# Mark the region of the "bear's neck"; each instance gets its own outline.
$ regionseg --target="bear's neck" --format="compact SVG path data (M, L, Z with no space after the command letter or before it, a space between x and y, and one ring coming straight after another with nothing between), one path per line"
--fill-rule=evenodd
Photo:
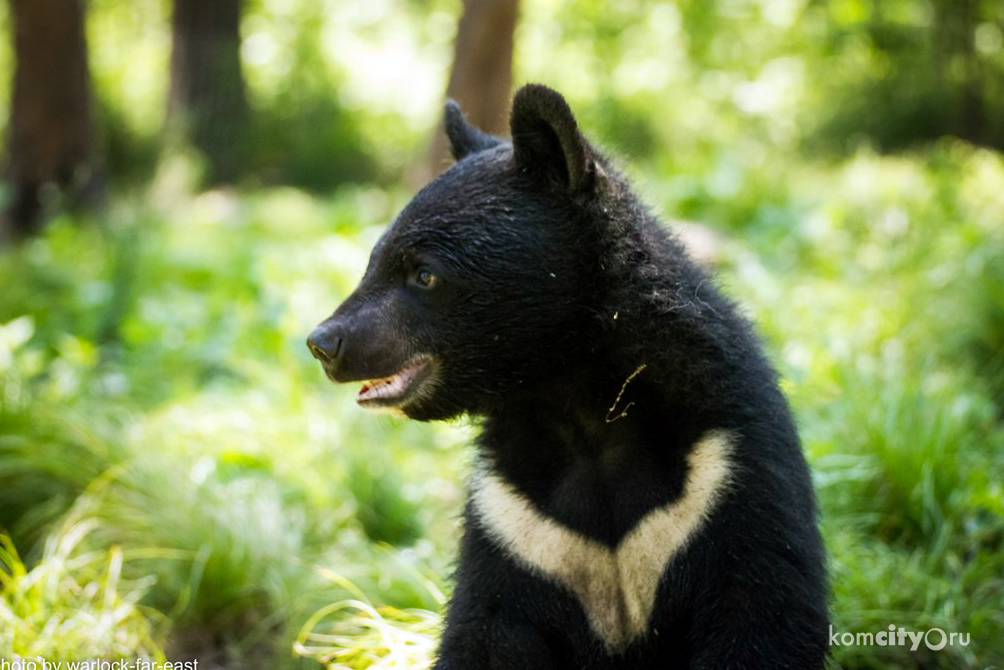
M485 418L479 442L481 464L478 472L491 472L528 499L536 509L563 526L609 546L614 548L637 523L656 507L671 502L680 491L687 472L687 453L704 436L689 416L656 399L661 393L652 379L644 379L649 368L636 369L622 379L587 379L579 376L565 385L553 383L534 392L522 391Z
M672 240L664 240L666 249L634 247L633 261L639 265L623 268L620 278L613 274L596 327L581 334L582 348L561 361L561 367L507 392L485 413L484 430L479 442L483 453L520 487L547 497L545 488L561 481L563 473L583 467L593 468L598 477L613 481L619 478L619 462L651 463L671 478L683 465L686 454L709 430L749 430L755 423L790 421L787 406L777 387L775 377L747 323L698 268L692 265ZM772 408L765 419L764 407Z
M727 383L724 379L712 381L710 368L700 381L691 381L689 390L675 387L672 372L666 368L676 363L660 356L623 358L601 346L586 352L582 361L565 365L565 374L545 376L508 393L485 415L482 445L512 461L523 459L536 465L538 457L559 464L562 459L608 459L636 442L640 449L655 445L662 449L683 451L707 430L733 426L739 419L729 417L731 407L719 404L707 397ZM524 447L534 440L550 445L548 449L535 452Z

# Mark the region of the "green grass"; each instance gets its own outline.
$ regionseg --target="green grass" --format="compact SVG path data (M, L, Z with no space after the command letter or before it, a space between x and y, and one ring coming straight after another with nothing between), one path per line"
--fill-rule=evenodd
M27 658L42 658L49 661L126 657L163 661L162 643L168 622L162 614L140 603L152 581L148 578L133 580L124 579L123 569L131 559L124 548L114 545L103 551L80 551L80 546L96 525L92 519L70 517L47 539L44 552L37 563L27 567L8 536L0 534L0 658L11 660L15 655Z
M799 225L784 232L757 224L735 241L725 276L726 284L748 304L782 371L814 473L831 561L834 631L877 632L892 624L914 630L940 629L971 634L970 646L910 652L901 647L834 647L833 664L845 668L984 667L1004 663L1004 491L997 473L1004 471L1004 435L993 370L983 362L1000 353L989 338L1000 316L998 277L983 270L1004 243L996 219L1004 209L1004 164L998 155L948 142L922 155L883 158L866 153L833 167L806 166L793 181L781 187L802 211Z
M441 625L441 616L435 612L415 608L402 610L391 606L374 606L364 592L340 575L324 570L321 574L331 582L344 588L351 594L351 598L332 603L315 612L304 625L293 647L298 655L318 661L330 668L402 668L422 670L430 665ZM423 580L427 590L440 609L445 605L445 598L434 576Z
M324 203L288 189L240 200L224 191L201 196L157 195L163 180L144 203L121 201L103 224L56 220L44 236L2 259L0 282L13 287L0 302L0 523L11 529L30 561L40 557L44 540L65 514L85 514L96 523L80 551L101 551L116 545L141 554L122 568L123 574L145 583L143 603L172 622L172 649L217 649L226 663L264 667L300 665L292 656L293 641L313 612L350 594L318 573L318 567L339 571L379 600L408 608L437 609L441 601L427 589L428 574L447 574L464 459L456 448L469 435L463 425L423 427L361 414L348 391L334 390L319 372L304 345L305 334L350 290L380 229L357 225L358 218L386 220L397 203L373 188L349 190ZM171 214L157 209L156 197L171 197ZM68 642L66 654L85 653Z
M182 164L163 166L148 193L117 199L102 220L56 220L40 238L0 257L0 522L17 544L5 543L0 654L206 654L232 667L421 667L433 649L457 537L470 428L466 423L424 425L360 412L350 390L330 386L303 345L305 335L352 289L385 222L409 194L356 185L320 200L293 189L189 194ZM721 177L697 173L687 188L655 163L642 167L647 192L671 214L682 209L730 233L721 281L755 319L783 376L814 471L831 563L835 631L876 632L892 625L971 633L971 645L917 653L901 647L834 648L833 665L846 668L986 667L1004 662L1004 432L1001 422L1002 264L1004 165L998 155L947 142L921 154L885 158L866 152L836 164L791 160L771 164L779 178L755 180L705 206L690 196ZM117 604L115 650L95 649L86 637L50 632L79 630L109 602Z

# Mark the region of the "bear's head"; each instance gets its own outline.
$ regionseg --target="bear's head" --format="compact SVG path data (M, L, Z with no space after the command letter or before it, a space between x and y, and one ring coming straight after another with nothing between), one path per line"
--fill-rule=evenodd
M453 101L446 106L446 129L456 163L415 195L376 244L359 287L309 337L308 346L334 382L363 382L356 401L367 407L396 409L416 419L446 418L466 412L485 413L509 394L546 389L549 381L563 377L589 351L602 270L595 224L600 192L609 188L608 166L583 137L564 98L540 84L522 87L514 98L511 119L512 143L486 134L469 124Z

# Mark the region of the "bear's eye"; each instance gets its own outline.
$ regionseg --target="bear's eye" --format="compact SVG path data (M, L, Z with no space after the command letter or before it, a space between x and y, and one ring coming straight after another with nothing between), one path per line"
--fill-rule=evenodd
M425 267L422 267L417 269L413 275L413 282L420 287L426 289L430 289L434 287L436 283L436 275L429 269Z

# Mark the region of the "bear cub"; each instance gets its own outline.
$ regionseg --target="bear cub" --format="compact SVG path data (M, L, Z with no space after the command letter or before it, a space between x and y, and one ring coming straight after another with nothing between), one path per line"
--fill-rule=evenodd
M786 400L749 324L634 194L623 176L584 138L563 96L542 85L521 87L511 106L511 142L484 133L468 123L455 103L446 105L446 128L456 163L419 192L377 242L359 287L310 336L307 344L333 382L362 382L357 401L363 407L391 409L419 421L473 415L481 422L452 597L435 666L438 670L524 669L811 669L824 667L828 626L825 562L811 481Z

